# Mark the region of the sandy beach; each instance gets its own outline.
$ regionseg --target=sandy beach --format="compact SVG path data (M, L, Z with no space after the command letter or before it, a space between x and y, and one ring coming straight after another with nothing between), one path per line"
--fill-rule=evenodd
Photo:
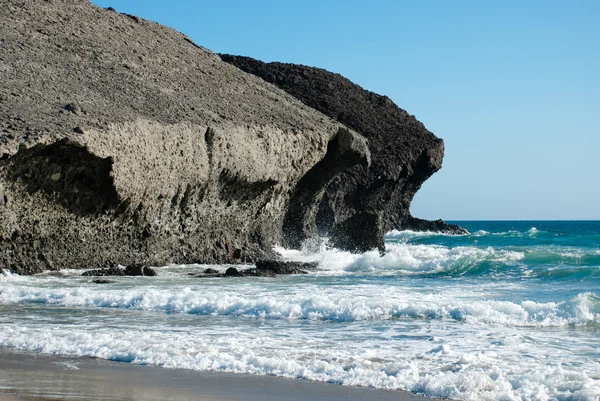
M167 369L81 357L64 357L0 350L0 401L25 400L176 400L230 401L307 400L346 400L399 401L424 400L425 398L404 392L355 387L270 376L200 372L178 369Z

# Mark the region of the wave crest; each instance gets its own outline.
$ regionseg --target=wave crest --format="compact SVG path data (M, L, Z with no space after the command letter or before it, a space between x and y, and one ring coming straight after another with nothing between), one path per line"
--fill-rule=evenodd
M509 326L559 327L570 326L595 325L600 324L600 300L596 294L587 292L561 302L538 303L533 301L519 302L464 299L453 293L433 295L398 291L394 287L382 289L374 285L366 285L351 293L344 289L323 291L319 294L305 294L300 291L292 294L271 292L266 294L257 287L256 292L242 296L235 291L209 287L195 288L187 287L174 290L144 289L97 289L93 287L61 288L33 288L28 286L20 288L5 288L0 291L0 303L41 304L68 306L121 309L176 313L269 319L313 320L347 322L356 321L403 319L431 319L450 320L475 324Z

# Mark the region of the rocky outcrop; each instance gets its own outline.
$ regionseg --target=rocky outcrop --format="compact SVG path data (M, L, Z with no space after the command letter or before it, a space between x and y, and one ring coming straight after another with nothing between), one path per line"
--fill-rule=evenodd
M115 266L109 268L89 270L82 273L82 276L90 276L94 277L99 276L157 276L156 271L149 267L142 264L133 264L123 268Z
M256 268L259 270L270 271L276 274L282 275L291 274L304 274L308 271L315 271L318 267L318 263L314 262L304 262L288 261L266 260L261 260L256 262Z
M0 268L28 274L50 269L83 268L105 272L115 265L142 266L175 263L242 263L272 257L274 244L296 247L320 232L331 234L333 244L355 251L383 247L383 232L393 228L426 227L426 222L410 217L410 201L423 182L442 166L443 142L388 98L368 92L340 76L319 69L287 64L266 64L246 58L216 55L175 31L144 19L95 6L84 0L6 0L0 8L0 252ZM275 270L256 267L241 275L272 275ZM446 225L434 221L430 227L448 229Z
M413 218L410 213L410 205L415 194L429 177L441 168L444 151L443 141L430 132L416 118L394 104L391 99L363 89L340 75L322 69L292 64L276 63L266 63L247 57L227 55L221 55L221 59L245 71L258 76L284 90L304 103L349 127L367 138L372 164L370 168L357 164L337 176L327 188L319 206L317 224L322 234L335 233L335 244L349 250L362 250L380 245L383 241L383 233L392 229L407 229L458 232L467 232L459 227ZM359 241L361 231L351 231L360 228L368 213L381 214L381 225L379 243L368 243L374 239L371 234L377 231L377 225L371 219L365 241ZM340 233L352 232L356 239L345 235L340 238Z
M303 262L272 260L260 260L256 262L255 267L244 269L241 270L235 267L230 267L226 269L225 273L221 273L214 269L206 269L203 273L197 274L190 274L198 278L219 277L274 277L278 275L287 275L308 274L309 271L317 270L318 263L314 262Z
M468 234L469 232L465 229L455 224L450 224L440 219L433 221L426 220L417 218L411 217L401 223L403 224L398 228L406 230L422 231L441 232L455 235L459 235Z
M385 253L385 248L384 237L385 231L383 231L381 214L373 212L358 212L340 223L334 226L329 233L329 241L335 247L357 253L363 253L377 248L381 253Z
M227 63L178 32L155 23L94 6L85 0L6 0L0 8L0 228L0 266L21 273L33 273L48 269L71 268L103 269L114 265L252 261L269 255L274 244L295 243L316 234L316 214L325 189L339 172L356 165L367 167L370 158L364 139L338 122L313 109L276 87Z

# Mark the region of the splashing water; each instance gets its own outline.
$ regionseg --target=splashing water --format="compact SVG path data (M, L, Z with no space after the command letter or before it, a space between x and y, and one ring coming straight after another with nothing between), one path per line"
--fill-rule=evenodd
M463 224L472 234L458 236L394 231L386 235L387 252L382 256L376 251L356 255L328 248L326 242L315 248L301 251L277 249L285 259L318 262L321 270L307 275L270 278L206 279L191 278L188 273L204 270L199 265L157 267L158 277L114 278L112 284L96 285L75 270L24 277L7 273L0 275L0 346L34 352L87 356L174 368L267 374L389 389L402 389L431 396L479 400L597 400L600 390L600 222L468 222Z

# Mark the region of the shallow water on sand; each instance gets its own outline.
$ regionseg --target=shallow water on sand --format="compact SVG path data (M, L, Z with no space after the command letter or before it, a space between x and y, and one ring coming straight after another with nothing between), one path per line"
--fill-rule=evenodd
M407 390L421 394L462 399L553 400L597 400L600 392L600 222L462 222L472 234L461 236L392 231L386 238L388 252L383 256L376 252L354 255L325 247L300 252L278 249L288 260L317 261L321 270L307 275L270 278L192 278L188 273L203 271L207 266L192 265L158 267L158 277L111 278L112 284L97 285L74 270L28 277L12 275L0 276L0 346L33 352L91 356L120 361L186 369L268 374L364 386Z

